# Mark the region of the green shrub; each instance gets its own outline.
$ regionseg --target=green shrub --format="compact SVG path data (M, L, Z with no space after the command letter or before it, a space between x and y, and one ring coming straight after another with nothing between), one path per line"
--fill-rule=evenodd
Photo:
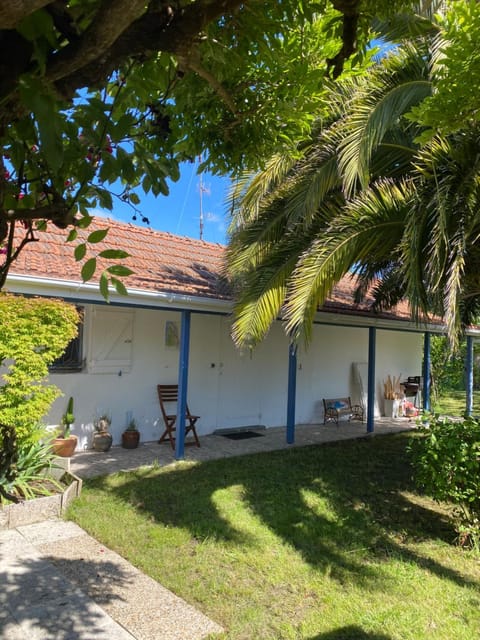
M33 298L0 294L0 362L6 369L2 376L4 383L0 390L0 424L10 425L14 426L19 444L29 440L33 426L37 424L48 411L52 403L60 394L59 389L53 385L47 384L48 366L63 353L67 345L77 335L78 313L74 307L60 300Z
M16 496L20 499L29 499L38 496L50 495L54 491L61 488L60 483L52 479L50 472L53 466L53 455L50 442L38 442L24 443L18 447L17 456L13 478L9 479L4 475L0 475L0 484L5 493L11 494ZM0 495L0 503L2 499Z
M438 501L448 501L455 506L454 514L460 545L470 545L480 552L480 421L468 417L462 422L436 416L432 416L428 427L423 429L423 435L414 441L411 447L416 482Z
M68 344L76 336L79 317L75 307L60 300L50 300L0 294L0 363L3 367L0 390L0 494L3 498L14 501L30 495L29 485L38 485L38 479L49 462L48 448L39 444L39 433L38 424L60 392L56 386L47 384L48 366L63 353Z

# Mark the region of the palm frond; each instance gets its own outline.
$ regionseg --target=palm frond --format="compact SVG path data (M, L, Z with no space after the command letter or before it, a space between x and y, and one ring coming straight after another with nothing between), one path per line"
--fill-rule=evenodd
M426 0L415 5L410 12L398 13L393 17L389 19L374 19L372 23L372 28L375 32L380 34L384 40L390 43L396 43L421 37L431 36L437 32L439 27L435 20L435 16L445 3L444 0Z
M297 339L302 334L308 339L315 314L319 305L323 304L337 282L364 261L385 259L392 255L402 235L411 197L410 186L406 183L398 185L390 181L385 181L360 194L357 199L347 204L343 212L333 218L327 230L316 238L300 258L288 286L287 299L283 314L286 320L286 326L288 333Z
M232 184L227 197L227 206L231 213L230 233L234 233L235 229L254 219L258 214L260 204L266 196L281 184L299 158L293 154L284 152L276 154L268 161L264 170L257 173L245 172L235 180Z
M279 315L287 293L287 284L299 257L305 249L305 244L310 236L300 229L292 229L286 233L278 243L263 255L263 259L256 263L255 267L244 271L232 281L236 292L235 319L232 329L232 336L235 343L239 346L250 346L258 343L264 338L271 325Z
M346 133L339 147L339 166L343 177L344 191L349 198L358 187L366 188L371 179L370 166L373 154L391 129L398 129L400 118L421 101L431 94L431 82L428 76L428 62L416 47L408 45L400 52L390 56L381 64L367 74L350 105L350 112L345 121ZM414 139L417 134L405 123L404 147L408 162L411 158L411 151L415 148ZM397 150L402 150L399 144Z

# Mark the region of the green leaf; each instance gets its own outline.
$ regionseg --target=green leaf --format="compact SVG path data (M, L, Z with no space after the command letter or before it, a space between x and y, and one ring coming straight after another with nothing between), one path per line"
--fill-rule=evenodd
M85 282L91 279L95 272L97 265L96 258L91 258L86 261L82 268L81 273L82 280Z
M112 277L111 280L112 285L114 286L117 292L121 295L127 296L128 292L125 286L122 281L121 281L116 278Z
M90 243L97 243L101 242L105 238L108 233L109 228L105 229L97 230L89 234L87 241Z
M129 131L133 124L134 120L130 114L123 114L118 121L114 129L114 134L116 139L119 140L125 136Z
M62 140L63 118L60 114L58 103L53 96L45 92L42 83L38 80L30 78L28 83L24 78L20 84L20 89L22 97L25 103L34 114L37 120L42 153L51 168L55 171L59 169L63 162L63 144Z
M77 226L82 229L84 229L88 227L91 223L93 221L93 217L89 216L90 215L86 215L77 221Z
M103 189L97 188L96 191L98 199L98 203L101 208L111 211L113 207L113 202L111 193L107 189Z
M104 250L99 253L99 257L105 258L108 259L123 259L129 257L130 255L129 253L123 250L109 249L105 250Z
M80 261L85 257L86 253L87 247L85 243L81 243L75 247L74 254L76 262Z
M108 279L108 278L105 272L103 272L100 278L99 287L100 285L100 291L102 295L103 298L107 301L109 300Z
M72 229L69 234L66 240L66 242L70 242L75 240L77 238L78 234L77 230L76 229Z
M123 265L112 265L105 270L109 272L109 273L116 276L125 277L134 273L131 269Z
M131 203L135 205L139 205L140 203L140 199L138 195L136 193L132 192L129 195L129 199Z
M33 41L43 36L49 40L52 45L55 41L53 35L52 35L54 31L53 20L49 13L45 9L41 9L34 12L22 20L16 29L28 40Z

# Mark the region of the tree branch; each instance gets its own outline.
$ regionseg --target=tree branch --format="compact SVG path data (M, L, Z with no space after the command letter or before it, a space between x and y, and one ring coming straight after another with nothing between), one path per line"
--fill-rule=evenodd
M186 70L184 71L190 70L196 73L208 83L225 103L232 113L237 116L239 111L232 97L221 83L207 70L202 66L199 60L195 59L187 59L179 56L179 64Z
M234 11L242 4L242 0L197 0L184 8L175 11L166 1L159 8L151 2L149 10L127 28L103 54L80 68L64 73L63 77L54 83L61 96L69 97L79 88L86 86L98 86L117 68L129 58L146 59L160 51L168 52L178 56L188 57L199 35L210 22L224 14ZM50 70L47 66L46 76L50 79Z
M22 209L10 210L1 216L8 222L21 221L46 220L50 220L60 228L65 228L73 223L75 214L71 206L63 201L56 201L54 203L39 207L30 209Z
M146 5L145 0L106 0L102 4L91 23L79 40L69 45L63 49L52 58L47 70L46 78L53 82L73 73L97 59L101 59L105 51L109 49L122 33L146 11Z
M357 50L357 35L358 23L360 15L360 0L332 0L333 7L343 14L342 47L333 58L327 59L327 74L334 79L338 78L343 70L345 61Z
M0 0L0 29L13 29L25 18L34 12L44 7L49 4L52 0Z

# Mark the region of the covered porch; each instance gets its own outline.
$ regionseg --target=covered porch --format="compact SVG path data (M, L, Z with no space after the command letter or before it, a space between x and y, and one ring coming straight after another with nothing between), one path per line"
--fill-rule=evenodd
M250 427L244 431L253 432L255 436L238 439L233 439L217 433L201 437L201 448L186 445L184 459L188 462L200 462L217 459L272 451L290 448L317 445L344 440L377 436L415 429L416 423L405 418L390 419L384 418L376 418L374 435L365 432L365 423L342 421L338 427L333 423L296 425L295 432L295 443L288 444L285 437L285 427L271 427L267 429ZM70 462L70 470L83 479L123 471L132 470L142 466L164 466L175 463L175 453L167 442L159 445L157 441L143 443L136 449L128 450L116 445L106 453L89 450L81 453L77 452ZM234 433L245 433L239 429Z

